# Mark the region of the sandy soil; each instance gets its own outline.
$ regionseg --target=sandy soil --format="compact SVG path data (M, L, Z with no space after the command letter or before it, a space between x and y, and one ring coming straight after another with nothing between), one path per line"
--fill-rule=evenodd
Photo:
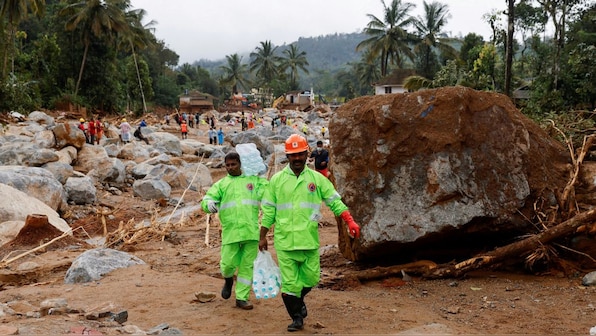
M280 298L262 300L250 299L256 307L249 312L234 307L234 299L224 300L219 295L223 282L218 267L220 243L217 218L213 216L209 234L210 247L205 245L206 215L199 211L192 213L165 238L127 246L123 249L141 258L147 264L113 271L98 281L84 284L64 284L64 275L71 262L88 247L79 241L46 249L17 261L0 271L0 303L9 305L16 313L3 315L0 308L0 334L17 329L21 335L58 335L77 330L80 334L83 327L109 335L123 335L123 325L134 325L145 331L163 323L179 330L185 335L208 334L288 334L285 327L291 322ZM413 276L405 281L400 277L362 283L341 281L342 275L363 267L344 258L337 248L337 230L332 213L325 208L321 226L322 282L306 297L309 313L303 334L533 334L588 335L590 328L596 325L596 287L581 287L581 273L574 276L558 274L533 275L486 270L469 274L461 279L426 280ZM131 196L131 191L127 189L121 197L102 191L99 195L100 203L114 206L113 218L108 218L106 224L109 231L117 229L119 223L133 218L137 221L150 218L158 212L161 217L170 214L174 207L161 202L143 201ZM73 227L83 227L91 235L100 235L104 229L94 207L73 207L69 221ZM38 311L42 300L65 298L71 311L63 314L28 318L26 313ZM129 319L122 324L104 318L89 321L84 314L110 305L113 312L127 310ZM191 206L200 200L201 192L187 192L184 198L185 206ZM194 297L197 292L217 293L213 301L202 303ZM16 270L27 261L36 262L40 267L32 271ZM225 174L225 170L213 169L215 180ZM272 241L269 249L274 253ZM181 191L172 196L180 197ZM9 251L2 251L0 258Z

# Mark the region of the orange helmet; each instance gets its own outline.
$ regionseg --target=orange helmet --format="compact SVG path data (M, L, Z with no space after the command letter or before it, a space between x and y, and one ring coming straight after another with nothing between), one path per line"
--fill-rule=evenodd
M297 134L292 134L285 142L285 153L288 154L300 153L303 152L308 151L309 147L307 140L303 137Z

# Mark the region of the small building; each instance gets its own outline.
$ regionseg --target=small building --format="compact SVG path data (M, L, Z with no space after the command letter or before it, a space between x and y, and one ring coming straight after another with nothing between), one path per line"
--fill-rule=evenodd
M198 113L200 114L214 109L214 103L213 105L214 98L212 95L196 91L192 91L187 94L181 95L179 101L180 113L187 112L185 113L192 114Z
M314 106L314 95L311 91L306 90L304 91L290 91L285 94L285 100L281 104L283 109L297 109L303 111L307 110Z
M373 85L375 89L375 95L380 95L396 93L403 93L407 91L404 87L404 82L407 77L415 75L415 70L411 69L395 69L391 74L381 79L378 83L374 83Z

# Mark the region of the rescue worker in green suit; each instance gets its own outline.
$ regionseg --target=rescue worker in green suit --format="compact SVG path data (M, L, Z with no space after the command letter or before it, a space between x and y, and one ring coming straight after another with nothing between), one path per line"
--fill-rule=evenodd
M330 181L324 176L306 166L309 146L305 138L294 133L285 141L285 153L290 163L271 178L263 196L261 208L263 213L260 233L259 250L267 250L268 244L266 236L271 226L275 223L274 244L281 273L282 283L282 299L292 322L287 328L288 332L302 330L307 311L304 298L320 280L320 267L318 222L322 217L320 210L323 201L336 216L340 216L346 222L350 235L356 239L360 236L360 228Z
M235 292L237 307L247 310L253 309L253 305L249 302L253 273L253 263L258 253L260 201L268 181L258 176L247 176L242 173L240 155L235 152L230 152L225 157L225 164L228 175L213 184L204 197L201 203L202 209L208 213L218 213L222 228L222 237L220 269L225 281L221 294L224 299L230 299L234 280L234 274L238 271Z

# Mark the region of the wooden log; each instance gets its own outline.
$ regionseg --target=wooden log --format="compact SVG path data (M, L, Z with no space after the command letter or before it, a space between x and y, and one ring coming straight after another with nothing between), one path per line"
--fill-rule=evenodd
M390 267L375 267L375 268L358 271L347 274L346 276L351 277L349 276L356 277L360 281L368 281L390 277L397 276L403 276L402 271L413 274L424 274L436 268L437 264L431 261L424 260L414 262L405 264L389 266Z
M441 265L422 276L428 278L458 277L467 272L488 266L504 260L511 257L518 257L541 246L555 239L574 233L579 227L596 221L596 208L588 211L581 213L572 218L542 232L531 236L527 238L466 260L456 264Z

